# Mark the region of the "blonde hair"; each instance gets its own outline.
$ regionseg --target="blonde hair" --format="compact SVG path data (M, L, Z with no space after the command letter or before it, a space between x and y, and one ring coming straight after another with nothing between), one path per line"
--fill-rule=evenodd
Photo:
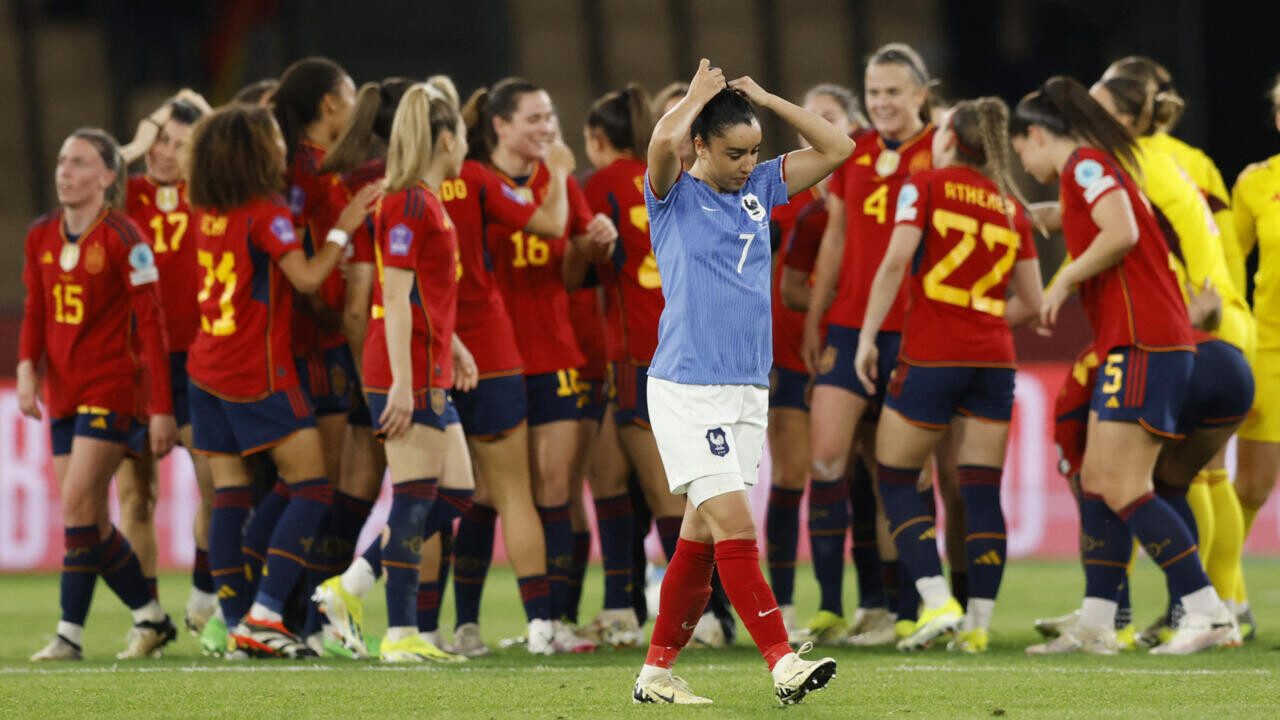
M433 159L436 138L442 130L457 132L459 116L456 104L457 96L455 91L452 99L436 85L428 83L416 83L406 91L397 108L392 124L388 149L384 190L389 193L399 192L421 181Z

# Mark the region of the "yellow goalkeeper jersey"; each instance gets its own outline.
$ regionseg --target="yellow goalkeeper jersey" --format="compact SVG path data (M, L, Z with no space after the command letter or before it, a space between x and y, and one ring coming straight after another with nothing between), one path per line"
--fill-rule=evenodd
M1257 245L1259 253L1253 302L1260 348L1280 348L1280 154L1264 161L1249 166L1240 175L1233 189L1232 196L1236 231L1242 250L1247 254Z

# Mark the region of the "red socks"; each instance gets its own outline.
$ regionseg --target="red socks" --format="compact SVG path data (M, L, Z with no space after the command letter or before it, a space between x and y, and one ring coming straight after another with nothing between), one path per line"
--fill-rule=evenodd
M693 630L704 611L711 593L710 583L716 554L714 545L694 542L680 538L662 580L659 610L655 623L645 664L670 669L679 653L692 637Z
M727 540L715 544L715 562L727 595L733 607L748 630L771 671L779 659L792 652L787 634L774 594L761 573L757 542L753 540Z

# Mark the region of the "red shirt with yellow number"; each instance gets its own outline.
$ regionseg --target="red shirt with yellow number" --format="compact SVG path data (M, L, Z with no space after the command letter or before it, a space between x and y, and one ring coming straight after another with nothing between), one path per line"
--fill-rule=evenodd
M199 328L199 309L192 289L200 282L194 247L194 224L199 221L187 203L185 180L173 185L160 185L144 174L129 177L126 206L128 215L143 229L143 236L152 248L160 276L159 291L164 311L170 352L186 352Z
M604 315L601 306L601 289L598 282L568 295L571 327L585 361L579 370L579 376L586 380L603 380L605 376L608 353Z
M1117 191L1126 193L1138 231L1138 242L1117 264L1079 284L1078 291L1094 335L1094 347L1104 353L1115 347L1137 346L1147 349L1193 349L1194 342L1187 312L1174 274L1169 265L1169 249L1150 207L1132 180L1107 153L1083 146L1071 156L1061 172L1060 193L1063 234L1068 253L1078 259L1093 242L1100 231L1091 216L1092 210L1103 197Z
M344 183L336 174L319 174L327 149L303 138L299 143L287 177L289 186L288 203L296 231L302 242L302 247L309 257L324 246L325 238L345 204L335 206L331 203L335 190ZM340 332L322 332L309 308L297 308L292 328L292 349L294 356L302 357L315 351L339 347L347 342ZM324 304L337 313L341 312L345 303L345 282L339 269L335 268L317 293Z
M384 280L387 267L413 271L414 279L409 299L412 321L411 357L414 391L425 391L431 388L450 388L453 384L452 342L457 311L458 281L462 272L455 229L441 201L425 184L419 184L384 197L376 215L374 226L377 278L374 285L371 318L364 348L362 380L366 389L385 392L390 389L393 379L387 348L384 298Z
M38 364L47 357L46 403L50 417L61 418L98 408L126 415L172 413L167 341L157 285L158 276L154 255L136 224L123 213L106 209L73 243L64 231L64 213L61 208L37 220L28 231L25 243L24 283L27 289L18 358ZM144 366L149 387L139 395L140 382Z
M804 331L805 313L788 309L782 303L780 288L784 267L803 271L812 281L812 275L828 216L824 200L808 192L797 196L807 201L803 207L790 221L791 226L789 232L783 236L782 256L776 263L773 287L773 333L774 365L802 373L808 373L800 351ZM826 319L821 324L822 331L825 335Z
M643 192L645 163L632 157L622 157L593 174L583 191L591 211L604 214L612 219L619 233L612 260L613 271L601 274L606 290L606 318L619 318L625 339L625 357L637 365L648 365L652 359L658 337L658 322L664 307L661 282L650 241L648 219ZM616 320L609 320L610 336L616 335ZM611 349L610 359L619 359ZM616 292L610 292L616 283ZM620 307L614 312L615 303Z
M1011 331L1004 317L1006 290L1015 262L1036 257L1029 221L1020 205L1000 193L996 185L974 168L957 166L915 173L899 190L895 224L918 228L924 233L910 270L908 303L900 357L908 363L1013 366L1016 359Z
M586 360L579 347L571 324L568 295L561 272L563 258L570 236L583 234L593 216L575 180L568 177L569 219L567 232L559 237L550 239L527 234L518 227L502 224L492 224L487 227L486 243L493 262L495 274L511 319L526 375L537 375L583 366ZM508 187L536 204L542 204L549 187L550 173L540 161L530 176L517 180L498 173Z
M251 402L299 385L290 345L293 288L277 264L281 257L290 252L303 250L293 228L290 210L279 196L255 198L243 206L228 211L202 209L196 235L197 259L202 277L197 296L201 317L201 328L189 350L187 368L191 380L210 393L232 401Z
M442 185L440 194L451 219L455 223L463 270L458 289L458 313L456 333L474 357L481 378L522 373L523 364L506 304L495 275L493 261L485 242L488 226L496 224L512 228L523 228L537 210L537 205L501 179L485 165L477 161L469 160L464 163L459 177L447 181Z
M892 150L874 129L854 134L855 148L852 154L831 176L828 191L845 202L846 222L844 248L836 296L826 318L828 322L852 328L861 327L874 277L889 244L899 189L908 176L932 168L931 146L934 128L930 125ZM881 331L902 331L906 296L905 283L883 323Z

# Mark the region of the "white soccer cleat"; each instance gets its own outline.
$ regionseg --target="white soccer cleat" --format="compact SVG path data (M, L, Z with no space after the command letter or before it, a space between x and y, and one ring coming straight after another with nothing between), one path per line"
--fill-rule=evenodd
M55 635L45 647L30 657L30 662L42 662L76 660L83 660L81 647L68 640L61 635Z
M1225 607L1220 604L1217 612L1211 616L1195 612L1185 612L1179 620L1172 637L1165 642L1151 649L1150 654L1191 654L1207 648L1218 646L1230 638L1233 628L1239 642L1239 629L1235 619Z
M603 609L589 626L590 634L585 633L580 628L578 636L617 648L630 648L639 645L643 637L634 609L629 608L621 609Z
M708 611L701 616L694 629L690 643L690 647L715 648L725 647L728 643L722 625L712 612Z
M1041 636L1047 639L1052 639L1061 635L1063 631L1076 625L1079 619L1080 611L1078 609L1061 616L1050 618L1042 618L1034 620L1034 628Z
M447 652L468 657L481 657L489 654L490 650L483 640L477 623L465 623L455 628L453 643L446 650Z
M782 705L799 704L809 692L824 688L836 674L836 661L829 656L816 661L804 660L799 656L813 649L812 643L805 643L798 652L790 653L778 661L772 671L776 697Z
M556 651L554 645L555 630L551 621L547 619L535 619L528 623L526 648L530 654L539 655L553 655ZM460 626L459 631L465 626Z
M161 657L163 647L177 637L177 630L167 614L162 620L157 622L147 621L137 623L131 628L126 637L126 649L116 655L117 659L130 659L151 657L156 658Z
M868 647L889 644L898 641L896 630L897 615L881 608L874 608L867 611L851 630L843 643L852 646Z
M711 704L712 700L694 694L683 679L673 675L668 671L665 675L661 675L643 683L639 678L634 686L632 698L634 703L697 704Z
M1078 653L1106 655L1115 655L1119 650L1119 645L1114 627L1095 628L1078 624L1064 629L1061 634L1053 640L1026 648L1026 654L1033 655L1065 654Z
M577 635L571 626L560 621L554 621L552 646L556 653L583 653L592 652L597 649L597 645L593 642Z
M193 637L199 638L206 624L218 609L217 596L194 590L184 610L184 625Z

